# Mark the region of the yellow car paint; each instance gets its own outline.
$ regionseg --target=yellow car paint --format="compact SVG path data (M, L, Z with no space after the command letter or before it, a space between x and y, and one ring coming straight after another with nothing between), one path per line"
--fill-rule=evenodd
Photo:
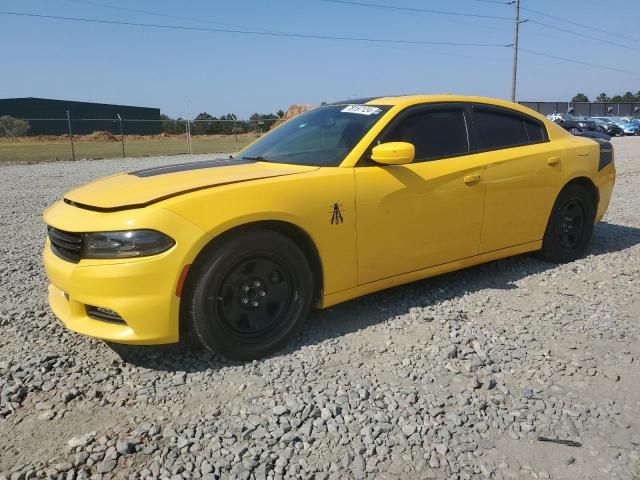
M47 240L43 259L50 282L49 301L54 312L68 328L83 334L121 343L156 344L179 341L180 300L175 291L184 267L193 263L205 246L231 229L256 222L283 222L306 234L316 249L322 272L321 295L317 306L322 308L389 287L508 256L540 249L547 220L558 193L571 179L586 178L598 188L599 199L596 220L600 221L609 203L615 179L614 163L598 171L599 146L592 140L572 136L556 124L526 107L502 100L451 95L381 97L366 104L391 106L336 167L317 167L259 162L143 177L121 173L72 190L43 214L47 225L69 232L95 232L153 228L171 237L177 242L169 251L150 257L127 259L65 261L53 253ZM405 165L360 165L360 160L384 128L399 113L411 106L439 102L468 102L501 106L529 115L544 123L550 142ZM110 324L87 316L86 304L109 309L120 314L127 324Z

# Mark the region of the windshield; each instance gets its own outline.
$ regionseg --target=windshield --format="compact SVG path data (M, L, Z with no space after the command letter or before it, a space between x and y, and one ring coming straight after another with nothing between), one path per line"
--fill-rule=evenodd
M296 116L277 129L261 138L238 154L239 158L270 162L318 166L338 166L346 156L366 133L382 116L391 107L387 106L353 105L330 105L317 108Z

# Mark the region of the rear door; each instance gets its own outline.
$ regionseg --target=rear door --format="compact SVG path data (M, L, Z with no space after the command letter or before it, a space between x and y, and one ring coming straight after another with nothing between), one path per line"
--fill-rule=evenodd
M475 103L471 108L473 139L477 149L486 160L484 179L486 194L483 225L479 253L484 253L539 240L543 237L549 215L557 194L562 186L562 163L564 159L563 149L549 140L544 124L533 117L505 108Z

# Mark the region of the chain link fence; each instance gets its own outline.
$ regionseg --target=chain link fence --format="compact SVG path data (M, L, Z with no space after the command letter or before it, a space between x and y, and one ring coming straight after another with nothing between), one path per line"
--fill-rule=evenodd
M235 153L273 127L281 120L275 115L262 118L240 119L228 114L225 118L196 118L191 120L162 118L158 119L127 118L118 114L113 118L75 118L72 111L67 111L65 118L34 115L19 120L28 122L30 128L25 135L6 136L0 139L0 161L19 161L73 160L88 158L104 158L217 153ZM41 134L45 131L55 131L55 135ZM51 128L41 128L45 122Z

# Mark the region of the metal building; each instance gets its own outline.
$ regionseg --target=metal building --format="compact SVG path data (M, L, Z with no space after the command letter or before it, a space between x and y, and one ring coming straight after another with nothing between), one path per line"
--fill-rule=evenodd
M121 124L124 134L156 134L161 133L160 108L152 108L95 103L26 97L22 98L0 99L0 116L8 115L15 118L27 120L30 126L29 135L59 135L69 133L69 123L67 117L68 111L73 134L87 134L97 131L108 131L114 134L120 134Z
M539 112L544 115L555 113L570 113L578 115L591 116L640 116L640 102L629 103L595 102L536 102L522 101L521 104Z

